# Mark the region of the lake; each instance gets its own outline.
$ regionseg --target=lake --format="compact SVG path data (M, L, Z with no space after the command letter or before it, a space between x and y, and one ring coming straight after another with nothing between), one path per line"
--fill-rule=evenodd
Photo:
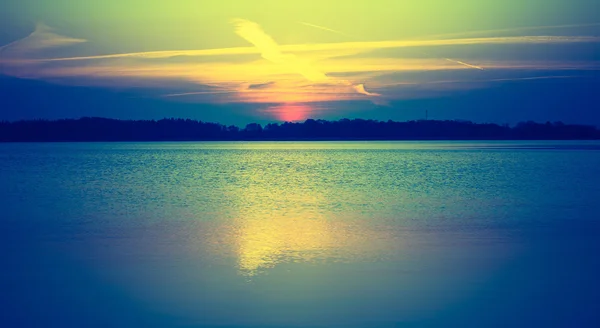
M496 327L600 327L600 142L476 142L218 142L196 143L90 143L0 144L0 327Z

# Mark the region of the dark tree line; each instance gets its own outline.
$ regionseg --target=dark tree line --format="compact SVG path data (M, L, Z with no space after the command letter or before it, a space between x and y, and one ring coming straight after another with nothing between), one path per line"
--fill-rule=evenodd
M555 140L600 139L600 130L593 126L564 124L560 122L550 123L523 122L514 126L491 124L479 124L466 121L442 121L426 120L402 122L355 119L343 119L336 121L316 120L310 119L300 123L268 124L264 127L255 123L249 124L243 129L237 127L186 119L136 120L121 120L101 118L81 118L49 121L45 120L36 120L9 122L0 122L0 141L6 142L47 141L181 141L222 140L536 140Z

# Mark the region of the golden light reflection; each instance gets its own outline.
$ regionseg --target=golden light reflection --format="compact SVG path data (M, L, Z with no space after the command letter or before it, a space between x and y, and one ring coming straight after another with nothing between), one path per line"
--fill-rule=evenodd
M335 238L331 227L322 217L317 219L304 217L289 218L283 217L270 217L266 218L245 220L239 236L238 249L238 263L241 271L251 275L262 269L271 268L281 261L295 261L310 262L322 257L329 250L336 246L335 241L344 238Z
M290 215L278 212L256 217L243 216L239 218L239 229L235 235L235 239L237 263L240 274L248 276L252 276L263 273L281 263L302 263L355 261L378 258L377 240L385 239L382 232L377 232L359 223L345 223L340 220L329 218L319 214L303 214L298 211L291 211Z
M354 213L340 211L339 204L331 204L328 195L335 194L336 185L326 184L311 180L311 175L302 170L318 162L328 160L316 153L308 157L275 152L267 156L250 154L240 156L240 168L230 180L235 182L235 187L227 192L230 203L227 207L235 209L227 224L223 224L208 235L209 240L203 240L204 245L215 245L213 257L233 260L240 275L255 276L266 272L281 264L300 263L321 263L367 261L380 259L390 251L395 251L404 244L391 229L370 223ZM252 165L256 161L261 161L261 166ZM290 158L295 161L292 166L289 162ZM270 168L267 173L263 168Z

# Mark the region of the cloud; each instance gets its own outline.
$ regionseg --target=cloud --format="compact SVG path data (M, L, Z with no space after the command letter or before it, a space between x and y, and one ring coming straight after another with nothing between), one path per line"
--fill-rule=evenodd
M369 96L381 96L381 94L375 93L373 93L366 91L364 84L353 85L354 90L359 93L362 94Z
M470 46L522 44L532 45L562 44L567 51L572 44L599 42L600 38L581 36L524 36L411 40L370 41L280 45L257 24L247 20L233 19L234 32L253 46L230 48L191 50L175 50L84 56L76 56L69 46L83 43L87 41L59 35L47 26L41 25L29 36L0 49L0 67L3 73L19 77L58 80L65 84L152 89L158 96L186 101L218 103L226 102L275 103L310 103L353 100L365 100L384 105L390 100L417 97L430 97L457 89L478 88L513 77L507 75L518 71L524 73L518 79L538 80L557 76L557 71L573 71L600 70L599 61L553 61L544 56L536 60L492 60L484 54L467 62L439 56L403 57L382 52L386 57L368 57L370 51L382 49L421 47ZM49 57L50 50L60 49L61 57Z
M199 95L211 95L226 94L230 94L238 92L236 91L199 91L195 92L177 93L167 94L162 96L166 98L173 97L196 96Z
M259 49L263 58L277 64L283 65L300 74L310 81L322 81L327 79L327 76L323 73L315 69L307 62L300 59L292 54L286 54L282 53L277 43L268 35L263 31L259 25L253 22L241 19L232 20L236 28L236 33Z
M248 89L256 90L259 89L265 89L270 87L274 85L277 82L272 81L270 82L254 84L250 84L248 87Z
M55 48L68 46L87 42L87 40L68 37L56 34L53 29L42 23L38 23L34 31L28 36L22 39L1 47L0 48L0 55L3 57L23 57L34 54L39 54L39 51L50 48Z
M484 70L484 68L461 61L455 60L448 58L443 58L447 61L459 64L467 67L476 69L480 70Z
M348 37L349 37L349 35L343 32L333 29L329 28L314 24L303 22L299 22L300 24L311 27L319 29L330 32Z
M24 38L0 47L0 73L8 75L14 75L22 77L33 77L40 76L32 69L37 62L37 60L44 55L47 50L60 49L78 44L86 43L87 40L58 35L53 29L42 23L39 23L31 34Z
M461 32L457 33L443 34L431 35L427 37L421 37L418 39L429 39L452 38L460 38L477 36L486 35L496 35L506 33L516 33L528 31L550 30L561 29L579 28L588 27L596 27L600 26L600 23L592 23L588 24L581 24L559 25L533 26L512 28L498 29L484 30Z
M283 52L292 53L344 51L362 52L380 49L423 47L457 46L466 45L492 45L529 44L565 44L588 43L600 43L600 37L586 36L517 36L513 37L462 38L457 39L413 40L348 42L287 45L276 46L277 52L269 51L265 53L259 47L242 47L194 50L189 50L138 52L117 54L86 56L50 58L35 60L41 62L64 61L78 61L108 59L131 58L160 59L184 56L188 57L255 54L266 54L265 59L275 59L274 62L288 60L292 57L283 54ZM269 45L268 40L259 40L261 46Z
M371 97L380 95L375 93L370 93L366 91L363 84L355 85L352 82L344 80L337 80L330 78L325 74L311 65L307 61L303 60L292 54L285 54L280 51L279 46L272 38L263 31L259 25L253 22L241 19L234 19L232 22L236 25L236 33L257 47L261 52L262 57L276 64L280 64L285 66L291 70L300 74L310 81L315 82L319 82L328 81L333 84L339 84L349 86L358 93Z
M380 87L384 88L386 87L409 86L429 85L442 84L477 84L499 82L507 82L528 81L537 80L560 79L566 79L583 78L586 76L580 75L550 75L546 76L534 76L526 77L504 78L483 79L465 80L442 80L434 81L412 82L405 82L385 84L381 84Z

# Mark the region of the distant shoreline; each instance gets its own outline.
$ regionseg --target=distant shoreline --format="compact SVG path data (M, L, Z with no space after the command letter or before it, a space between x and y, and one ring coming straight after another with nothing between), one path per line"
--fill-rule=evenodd
M82 118L58 120L36 120L9 122L0 122L0 142L161 142L234 141L247 142L256 141L281 142L336 141L544 141L577 140L600 140L600 130L594 126L565 124L560 122L537 123L530 121L511 126L488 123L474 123L467 121L446 121L426 120L399 122L356 119L343 119L336 121L317 120L309 119L301 123L288 122L280 124L273 123L263 126L256 123L251 123L242 128L186 119L138 120L121 120L102 118Z
M583 142L588 141L600 141L600 137L596 139L263 139L241 140L97 140L91 141L81 140L77 141L71 140L55 140L33 141L0 141L0 144L19 144L58 143L56 144L65 143L129 143L250 143L271 142L275 143L279 142L283 143L288 142L445 142L499 142L524 141L535 142L548 142L557 141L555 142L571 141L575 142L579 141Z

